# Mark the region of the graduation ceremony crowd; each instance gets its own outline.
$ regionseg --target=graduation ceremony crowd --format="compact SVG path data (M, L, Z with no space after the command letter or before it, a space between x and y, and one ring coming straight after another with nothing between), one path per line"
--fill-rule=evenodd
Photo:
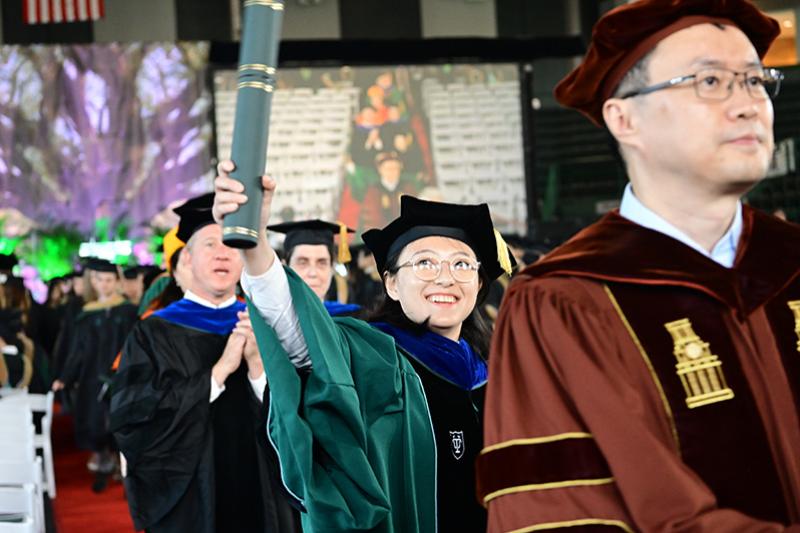
M800 532L800 227L743 204L742 197L766 176L774 148L772 99L778 97L782 73L760 63L779 31L778 24L747 0L638 0L610 10L596 23L585 59L554 89L558 102L579 112L613 138L630 179L619 207L552 250L523 237L498 233L486 204L461 205L401 196L399 215L387 225L357 234L342 224L319 220L272 223L272 199L281 194L281 184L264 175L258 243L242 251L224 245L222 221L248 200L243 184L231 177L236 161L220 162L213 190L174 209L181 222L164 239L165 270L148 268L125 270L97 258L84 262L81 273L52 281L46 304L34 305L13 270L14 257L0 257L0 380L3 386L57 392L62 408L72 413L78 447L93 452L88 463L95 493L122 482L135 530L153 532L514 532Z

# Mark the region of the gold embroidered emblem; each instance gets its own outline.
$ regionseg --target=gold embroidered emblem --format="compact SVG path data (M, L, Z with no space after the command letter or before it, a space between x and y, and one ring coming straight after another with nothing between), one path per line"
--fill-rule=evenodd
M800 352L800 300L795 300L791 301L788 301L787 304L791 311L793 312L795 321L795 328L794 330L798 338L798 341L796 346L798 351Z
M390 199L388 195L387 194L383 194L381 200L383 209L389 209L390 205Z
M710 351L709 343L703 341L693 330L692 325L689 319L683 319L664 324L673 339L674 345L674 354L678 361L676 368L686 393L686 403L690 409L734 398L734 393L727 385L722 369L722 363L717 356Z

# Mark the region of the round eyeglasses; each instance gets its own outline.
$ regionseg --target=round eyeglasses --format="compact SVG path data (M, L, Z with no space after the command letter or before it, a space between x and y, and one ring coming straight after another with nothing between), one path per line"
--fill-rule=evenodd
M410 267L417 278L423 281L429 282L437 279L440 275L444 264L447 264L452 277L456 282L463 283L469 283L475 280L480 267L480 263L471 261L467 259L461 259L443 260L433 257L421 257L407 262L398 266L398 270L405 267Z
M644 95L661 90L670 88L691 80L697 96L702 99L718 101L724 101L732 95L735 82L744 87L751 98L758 100L774 98L779 94L781 82L784 78L783 73L777 69L767 68L756 68L741 72L723 68L709 68L700 70L694 74L673 78L665 82L627 92L621 96L622 99Z

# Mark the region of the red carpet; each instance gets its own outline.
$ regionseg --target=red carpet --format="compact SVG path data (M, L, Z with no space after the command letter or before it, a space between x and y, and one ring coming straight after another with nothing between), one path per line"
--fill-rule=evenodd
M110 481L107 489L99 494L92 493L91 487L94 477L85 467L90 454L75 447L74 440L72 418L68 416L55 414L52 432L57 490L57 496L53 503L55 517L58 533L130 533L134 532L121 482Z

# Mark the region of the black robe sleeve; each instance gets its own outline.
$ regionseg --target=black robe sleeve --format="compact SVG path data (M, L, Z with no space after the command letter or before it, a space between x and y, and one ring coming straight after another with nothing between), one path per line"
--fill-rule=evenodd
M68 303L64 305L61 311L61 320L58 333L52 350L51 357L53 365L52 374L55 378L60 379L62 375L63 370L71 344L73 336L74 323L81 310L82 300L73 299Z
M24 348L20 342L16 342L12 344L17 347L18 351L17 355L0 354L4 359L8 375L8 386L12 387L16 387L23 381L24 375L24 365L23 352ZM0 387L4 384L0 383Z
M78 318L70 323L70 331L64 341L66 344L60 362L61 367L59 374L59 378L65 385L67 389L71 387L78 381L83 369L84 359L87 349L86 342L88 341L88 337L84 335L76 334L76 330L81 329L77 325Z
M202 457L211 451L210 414L209 402L211 366L197 361L196 368L186 367L192 360L192 345L179 350L170 341L169 325L159 320L145 320L135 327L124 347L119 369L113 378L111 405L111 430L128 464L128 475L125 481L130 509L136 528L141 530L155 524L175 507L188 490ZM191 488L210 500L210 478ZM199 516L206 515L204 522L213 525L213 508L194 509Z
M269 408L270 395L268 385L260 401L256 400L255 394L251 395L253 400L250 404L255 436L257 443L260 479L264 513L264 519L268 531L278 531L288 533L302 533L299 512L305 512L301 503L288 493L281 479L279 458L275 449L269 441L267 434L267 415Z

